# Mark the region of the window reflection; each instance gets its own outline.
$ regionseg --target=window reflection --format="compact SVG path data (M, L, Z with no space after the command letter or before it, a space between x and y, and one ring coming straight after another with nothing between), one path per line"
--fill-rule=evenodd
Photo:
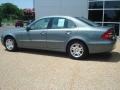
M96 9L103 8L103 2L102 1L98 1L96 2L90 2L89 4L89 8L92 9Z
M105 14L104 15L105 19L103 19L107 22L120 22L120 10L105 10Z
M89 19L93 21L102 21L103 11L104 10L89 10Z
M105 1L105 8L120 8L120 1Z

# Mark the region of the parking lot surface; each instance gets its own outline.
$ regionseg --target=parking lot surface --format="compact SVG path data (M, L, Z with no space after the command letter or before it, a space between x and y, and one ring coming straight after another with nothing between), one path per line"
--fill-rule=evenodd
M17 52L10 52L6 51L2 45L0 43L0 90L120 90L120 42L117 43L117 48L110 54L99 54L91 55L85 60L75 60L71 59L68 57L63 53L44 51L34 50L22 49Z
M3 47L0 42L0 90L120 90L120 38L115 49L111 54L97 54L91 55L85 60L75 60L71 59L63 53L45 51L35 50L21 49L17 52L10 52L6 51L4 47ZM14 26L9 26L11 27L4 27L0 28L0 34L5 30L14 28Z

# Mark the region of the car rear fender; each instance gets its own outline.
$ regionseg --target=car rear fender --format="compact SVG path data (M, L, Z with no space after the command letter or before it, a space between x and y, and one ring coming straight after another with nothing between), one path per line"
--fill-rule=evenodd
M87 40L81 37L76 37L78 36L74 37L73 37L68 40L66 44L66 48L67 50L67 46L68 46L70 42L75 41L80 41L85 44L89 52L88 43L87 45Z

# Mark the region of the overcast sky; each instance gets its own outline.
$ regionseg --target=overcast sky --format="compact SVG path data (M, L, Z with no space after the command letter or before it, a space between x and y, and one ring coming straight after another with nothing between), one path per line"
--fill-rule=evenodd
M16 5L20 8L24 9L25 8L33 8L33 0L0 0L0 4L5 3L9 3L7 2L15 4Z

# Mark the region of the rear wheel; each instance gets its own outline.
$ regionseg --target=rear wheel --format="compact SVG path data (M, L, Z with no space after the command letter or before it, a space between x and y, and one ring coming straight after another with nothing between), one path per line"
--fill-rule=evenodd
M4 42L5 48L9 51L15 51L17 49L17 45L15 39L11 37L7 37Z
M67 52L71 58L76 59L85 59L86 58L88 54L88 50L85 44L79 41L74 41L72 42L68 45Z

